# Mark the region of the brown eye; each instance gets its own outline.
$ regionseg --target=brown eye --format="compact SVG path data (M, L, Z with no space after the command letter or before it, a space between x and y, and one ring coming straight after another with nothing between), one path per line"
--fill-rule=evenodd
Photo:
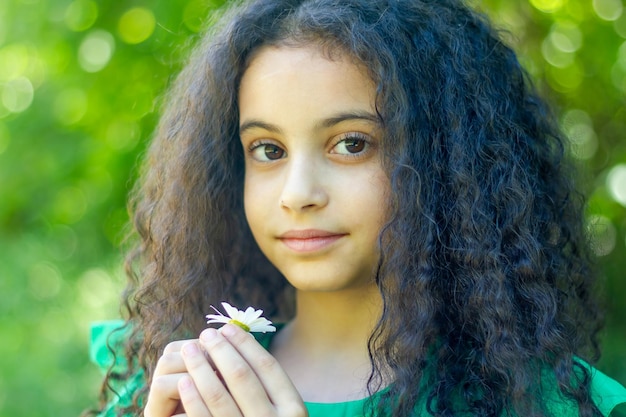
M360 139L352 138L354 139L346 139L344 142L344 146L346 150L350 153L358 153L363 151L365 147L366 142L364 140Z
M369 139L366 135L354 133L351 133L346 135L334 145L332 153L343 155L359 155L367 152L370 145Z
M285 152L280 148L278 146L272 145L265 145L264 148L264 153L268 160L275 160L279 159L283 157Z
M250 151L251 154L254 159L261 162L267 162L277 160L284 158L286 154L285 150L278 146L274 144L268 143L262 143L253 147Z

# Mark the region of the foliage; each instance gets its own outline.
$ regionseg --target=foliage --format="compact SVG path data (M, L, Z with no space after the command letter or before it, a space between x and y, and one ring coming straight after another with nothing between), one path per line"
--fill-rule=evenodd
M88 362L89 323L117 317L118 294L123 286L120 247L127 220L125 201L137 164L156 121L159 98L181 65L185 55L204 25L211 23L211 11L224 1L198 0L147 1L65 0L4 0L0 2L0 249L0 417L77 415L83 408L95 403L101 375ZM604 266L609 310L608 329L600 368L626 383L626 361L620 347L626 345L626 284L619 274L626 269L626 142L621 139L626 127L626 13L621 0L491 0L476 3L510 31L509 37L538 85L555 105L571 141L571 150L588 172L590 197L589 218L599 262Z

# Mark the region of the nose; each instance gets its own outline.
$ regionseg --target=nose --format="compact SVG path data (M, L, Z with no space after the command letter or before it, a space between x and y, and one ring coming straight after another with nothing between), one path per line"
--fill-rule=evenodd
M328 204L329 198L324 179L325 178L324 167L319 163L304 155L302 157L291 160L286 168L284 182L281 194L280 204L282 208L296 212L310 211L324 207Z

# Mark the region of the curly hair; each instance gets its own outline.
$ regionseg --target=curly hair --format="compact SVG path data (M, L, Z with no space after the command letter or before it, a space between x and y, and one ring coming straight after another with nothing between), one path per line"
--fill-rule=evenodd
M563 135L512 51L484 16L468 7L460 0L262 0L236 7L204 36L170 93L131 203L139 243L127 259L129 282L123 297L132 334L126 346L127 361L145 372L148 384L162 348L170 341L199 333L205 326L203 318L210 305L226 299L242 304L261 305L268 314L287 321L294 312L292 289L259 250L246 223L243 207L244 162L238 135L238 88L242 75L261 46L318 44L331 59L341 53L366 67L377 88L376 106L383 132L383 166L391 183L388 220L380 233L381 256L376 277L383 300L383 312L369 341L372 369L368 389L377 392L389 372L392 382L374 411L396 416L410 416L421 400L433 416L550 415L549 406L543 400L550 380L562 396L577 404L581 417L600 414L590 397L590 373L574 359L597 360L601 313L594 294L595 274L587 246L583 222L584 197L576 190L572 169L565 156ZM138 413L148 385L136 395L132 411ZM109 382L127 376L108 375Z

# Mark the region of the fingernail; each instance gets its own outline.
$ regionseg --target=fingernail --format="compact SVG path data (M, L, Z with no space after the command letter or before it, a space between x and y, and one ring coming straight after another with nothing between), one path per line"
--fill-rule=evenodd
M184 353L188 356L194 356L199 355L200 351L196 343L188 343L190 344L186 344L183 348Z
M214 339L217 335L217 331L215 329L211 328L205 330L200 334L200 338L204 341L210 341Z
M235 335L236 331L235 326L231 324L225 324L220 330L222 335L226 336L228 336L226 337Z

